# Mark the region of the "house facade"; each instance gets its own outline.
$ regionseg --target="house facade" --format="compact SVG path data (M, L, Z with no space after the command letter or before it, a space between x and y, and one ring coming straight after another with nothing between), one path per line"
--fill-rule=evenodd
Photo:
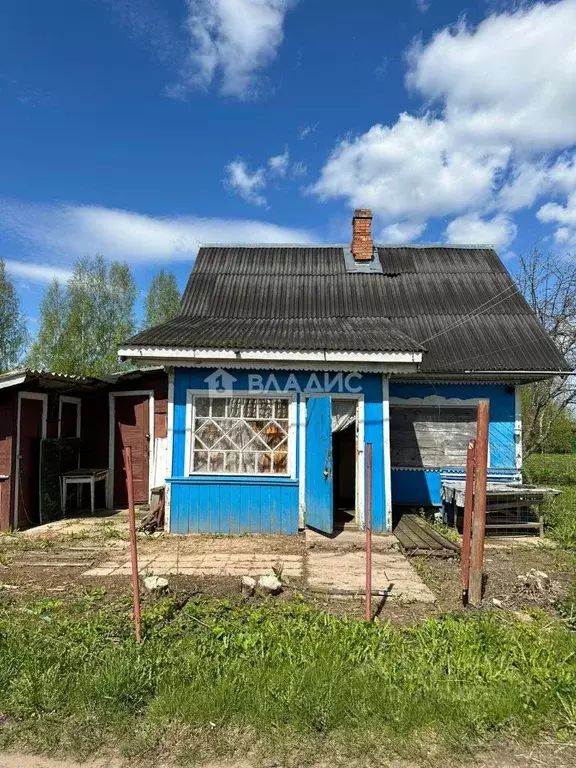
M371 211L361 209L354 214L351 246L228 245L201 247L176 319L129 339L119 353L137 364L165 366L168 371L167 520L173 533L294 533L307 526L329 533L346 523L363 527L367 505L370 501L374 531L391 531L396 508L440 505L442 479L463 477L467 444L475 434L477 401L486 397L490 401L489 472L491 480L519 479L522 465L520 385L566 372L566 364L538 322L494 250L488 247L430 246L383 246L371 241Z

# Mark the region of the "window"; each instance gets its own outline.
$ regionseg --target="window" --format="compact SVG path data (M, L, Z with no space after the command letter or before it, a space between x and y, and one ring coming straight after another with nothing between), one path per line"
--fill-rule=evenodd
M286 475L290 474L289 461L290 438L289 421L290 400L286 398L252 397L211 397L195 395L193 399L192 426L192 445L190 467L191 473L241 474L248 475Z
M476 435L476 406L467 406L419 405L401 406L395 405L390 407L390 427L391 461L392 466L401 467L465 467L468 442Z

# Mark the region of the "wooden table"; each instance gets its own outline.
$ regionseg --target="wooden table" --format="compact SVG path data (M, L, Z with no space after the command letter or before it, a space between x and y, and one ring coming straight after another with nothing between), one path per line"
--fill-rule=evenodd
M546 497L558 495L560 491L552 488L523 485L519 483L507 483L487 482L486 530L495 529L507 530L538 529L541 537L544 535L544 519L542 506ZM450 507L453 514L454 527L458 528L458 523L463 517L465 486L465 481L455 481L443 480L441 494L445 510ZM531 515L538 519L530 520Z
M68 485L75 485L90 484L91 513L94 514L95 510L95 486L96 482L104 480L107 486L109 473L109 469L88 469L80 468L61 474L61 502L62 512L66 513L67 491Z

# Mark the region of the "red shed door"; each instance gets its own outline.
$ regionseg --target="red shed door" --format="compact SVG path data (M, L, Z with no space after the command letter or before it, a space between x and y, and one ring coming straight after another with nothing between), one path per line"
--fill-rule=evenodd
M150 442L149 399L148 395L115 395L115 439L114 444L115 452L114 475L114 506L127 506L127 494L122 451L127 447L131 447L134 484L134 496L136 502L147 502L149 498L149 450Z
M40 399L34 399L22 396L20 404L18 466L17 509L17 527L23 528L39 524L39 479L40 441L43 435L44 415L44 402Z

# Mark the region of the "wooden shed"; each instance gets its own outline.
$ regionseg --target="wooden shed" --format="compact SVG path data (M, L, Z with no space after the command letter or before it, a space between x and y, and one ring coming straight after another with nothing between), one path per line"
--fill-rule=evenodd
M126 499L121 448L131 446L133 455L136 501L147 503L152 485L163 483L165 472L163 461L166 435L167 376L162 369L123 372L105 377L77 377L42 371L19 370L0 375L0 531L29 527L60 517L60 472L80 467L109 469L105 497L102 489L98 498L99 506L125 506Z

